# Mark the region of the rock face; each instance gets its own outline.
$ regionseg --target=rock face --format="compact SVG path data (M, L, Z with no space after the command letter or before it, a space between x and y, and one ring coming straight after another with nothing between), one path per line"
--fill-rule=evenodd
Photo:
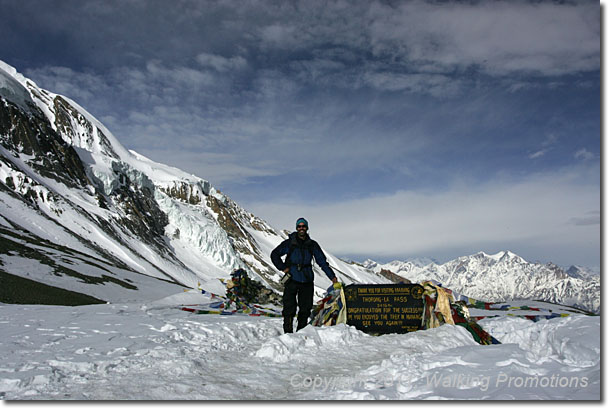
M420 263L395 261L387 264L378 264L369 260L364 265L377 272L387 270L415 282L430 279L437 280L447 287L467 296L491 302L513 299L534 299L579 307L596 313L600 312L600 276L582 268L572 267L566 271L551 263L532 263L509 251L504 251L494 255L488 255L482 252L473 255L461 257L443 264L431 263L425 265Z
M218 191L207 181L174 168L154 162L134 152L127 151L106 127L80 106L67 98L39 88L0 60L0 208L0 272L20 277L109 301L150 298L151 293L161 295L188 287L200 286L215 293L224 293L224 287L218 278L228 278L234 269L243 268L256 280L278 291L280 275L271 264L269 254L286 236ZM387 282L384 278L362 267L349 264L328 255L335 269L344 281ZM319 295L330 281L316 268Z

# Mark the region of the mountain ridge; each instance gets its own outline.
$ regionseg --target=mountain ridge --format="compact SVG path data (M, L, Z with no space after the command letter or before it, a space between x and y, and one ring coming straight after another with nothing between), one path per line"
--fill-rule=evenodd
M133 274L141 274L175 283L176 287L199 288L221 294L226 290L219 279L227 279L235 268L245 268L254 279L278 291L280 274L272 265L269 254L287 236L240 206L205 180L175 168L155 162L135 152L125 149L106 127L83 108L68 98L42 89L6 64L0 61L0 203L3 209L0 225L3 229L0 268L7 273L26 276L54 286L60 282L68 289L112 301L123 300L128 292L116 282L103 283L93 280L76 282L67 275L70 264L81 264L81 269L92 270L76 257L52 248L49 243L58 242L65 247L107 262L106 270L116 270L117 281L125 282L129 278L154 293L142 278L132 279ZM365 269L347 264L327 252L331 264L343 282L364 281L378 283L388 281ZM31 253L31 247L37 247L36 256L43 267L36 267L36 272L24 272L13 261ZM330 282L316 266L317 293L321 295ZM94 269L88 276L99 278L106 274ZM104 290L102 286L116 288L116 296Z
M573 266L567 271L552 263L529 262L511 251L502 251L492 255L481 252L466 256L462 256L442 264L432 263L425 265L412 262L393 261L382 265L369 259L364 266L376 272L389 271L412 282L418 282L429 279L437 280L445 286L457 292L473 298L491 302L498 302L515 299L535 299L556 303L573 305L596 313L600 313L600 275L593 274L590 270Z

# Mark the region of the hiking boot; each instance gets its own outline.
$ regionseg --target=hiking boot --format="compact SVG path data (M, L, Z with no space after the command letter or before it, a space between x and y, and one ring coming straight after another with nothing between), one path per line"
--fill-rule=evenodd
M293 333L293 318L286 318L285 316L283 327L284 333Z

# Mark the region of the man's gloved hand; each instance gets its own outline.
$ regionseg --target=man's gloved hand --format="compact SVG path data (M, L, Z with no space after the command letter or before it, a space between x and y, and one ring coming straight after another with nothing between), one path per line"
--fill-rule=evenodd
M342 283L337 281L333 283L333 288L336 289L340 289L343 285Z

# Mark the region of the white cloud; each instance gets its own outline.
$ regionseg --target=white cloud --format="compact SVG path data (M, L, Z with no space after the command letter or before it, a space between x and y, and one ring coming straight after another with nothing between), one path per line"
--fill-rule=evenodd
M528 155L528 159L534 159L539 158L547 154L556 145L558 141L558 137L553 133L549 133L541 143L541 145L543 148L533 153Z
M328 59L318 58L307 60L298 60L289 64L291 68L296 71L296 77L304 81L314 83L322 81L328 84L328 78L334 78L336 73L339 76L345 76L345 70L348 69L345 64L339 61L335 61Z
M558 137L554 134L553 133L549 133L546 137L542 144L542 146L548 147L549 146L555 145L558 141Z
M275 23L265 27L260 30L261 37L264 43L278 47L285 48L292 46L302 45L302 34L297 30L299 29L291 24L285 24Z
M575 158L578 159L586 161L590 160L595 158L595 155L583 147L582 149L578 150L574 155Z
M562 4L537 2L507 1L464 3L450 2L432 3L420 1L414 1L392 6L375 3L370 10L371 23L369 27L373 49L379 55L388 54L398 56L409 62L443 67L447 69L477 65L491 75L504 75L516 72L529 72L546 75L558 75L598 69L600 64L600 45L599 6L593 3Z
M143 148L137 152L147 157L160 157L164 158L163 164L178 164L179 169L207 180L216 188L220 188L227 183L244 183L254 177L262 177L275 175L272 168L264 166L264 164L256 163L245 163L239 160L239 156L228 153L216 153L204 152L200 150L193 151L175 150L164 148L160 149L156 147Z
M285 203L261 203L248 205L249 209L281 229L291 229L296 216L305 216L310 222L311 234L330 252L341 255L416 256L440 256L452 251L468 253L490 248L499 250L509 248L525 257L552 260L556 263L572 263L583 262L582 255L596 254L599 250L599 213L591 215L591 209L599 206L599 185L588 182L590 173L596 173L593 169L577 170L571 169L561 173L535 176L520 182L498 181L481 186L456 185L448 191L424 192L398 192L394 194L346 201L313 204ZM534 256L530 249L542 252Z
M235 70L246 68L248 64L246 59L241 56L236 56L228 58L221 56L213 54L207 53L201 53L196 57L196 61L200 64L205 67L211 67L220 72Z
M110 89L102 78L94 74L77 72L68 67L56 66L49 66L43 68L26 70L25 75L30 78L36 79L38 85L55 93L67 96L76 101L88 101L95 98L97 93L108 92Z
M175 87L184 86L184 85L195 88L211 85L215 83L216 78L210 73L183 66L175 66L167 65L160 61L156 60L151 60L146 65L146 69L149 74L148 78L146 80L154 84L160 82Z
M314 55L301 68L302 77L318 83L350 88L373 87L383 91L400 91L429 94L438 97L453 96L465 87L461 80L467 81L470 76L461 74L473 68L488 75L506 77L518 73L520 78L511 78L517 85L506 85L511 91L540 85L525 82L522 73L538 76L557 76L598 70L600 66L600 46L599 7L591 3L567 3L512 1L480 2L438 2L416 1L391 3L378 1L369 2L317 1L308 0L266 9L263 15L248 32L252 32L256 47L265 52L289 52L298 58ZM317 60L319 56L350 67L339 75L327 67L320 67Z
M364 79L365 83L379 90L386 91L406 91L421 94L429 94L436 97L445 97L449 95L456 95L462 86L461 81L453 77L439 74L432 74L422 73L408 74L385 72L377 72L375 73L364 73Z
M296 51L304 49L326 48L331 45L345 49L367 47L367 32L363 29L367 24L366 10L369 6L369 1L350 1L302 0L291 2L279 2L270 7L264 7L264 18L255 25L251 30L263 50L271 49ZM255 2L253 7L260 10L260 4Z
M545 155L547 151L546 149L542 149L544 150L540 150L533 153L528 156L529 159L534 159L539 158Z
M569 220L569 223L582 226L585 225L600 225L601 221L601 216L600 211L591 211L582 216L578 217L574 217Z

